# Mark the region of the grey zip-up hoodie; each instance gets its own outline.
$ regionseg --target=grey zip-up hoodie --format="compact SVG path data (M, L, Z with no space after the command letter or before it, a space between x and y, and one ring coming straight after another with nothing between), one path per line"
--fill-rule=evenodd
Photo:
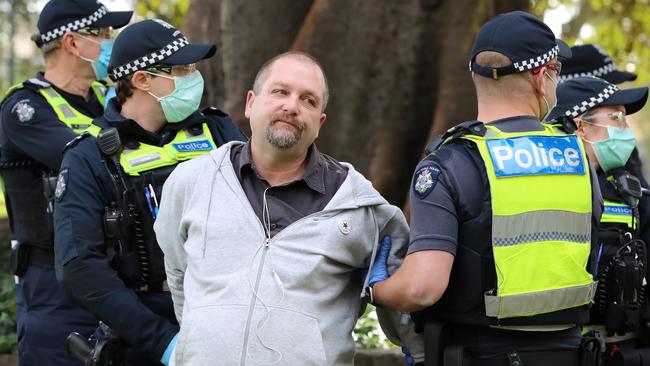
M209 155L180 164L165 183L159 215L155 223L156 236L164 253L168 281L181 329L172 359L175 365L203 366L222 365L347 365L353 364L354 342L351 334L363 303L360 296L368 278L362 274L374 261L380 239L385 235L391 235L393 243L388 262L391 274L396 270L406 252L408 229L403 213L396 207L388 204L364 177L347 164L348 176L324 209L294 222L269 240L236 176L230 158L230 148L238 141L223 146ZM422 340L413 331L412 323L403 324L396 313L383 308L379 313L384 329L394 343L406 343L418 355L422 349Z

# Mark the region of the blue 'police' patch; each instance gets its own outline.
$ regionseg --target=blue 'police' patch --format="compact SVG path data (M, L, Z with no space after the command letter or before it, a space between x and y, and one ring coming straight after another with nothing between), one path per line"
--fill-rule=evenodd
M202 140L182 143L178 143L172 144L177 151L182 152L204 151L208 151L213 149L212 145L210 141L206 139L207 140Z
M433 189L437 183L440 170L436 167L432 165L428 165L418 169L415 174L413 182L413 190L416 196L421 199L425 198Z
M60 201L63 197L67 189L68 175L68 170L67 168L60 170L57 180L55 192L55 200Z
M632 216L632 209L628 206L617 206L605 205L604 208L604 214L608 214L626 216Z
M569 174L582 175L586 174L586 166L576 136L553 137L549 136L524 136L522 137L488 140L487 145L496 177L505 177L534 175Z

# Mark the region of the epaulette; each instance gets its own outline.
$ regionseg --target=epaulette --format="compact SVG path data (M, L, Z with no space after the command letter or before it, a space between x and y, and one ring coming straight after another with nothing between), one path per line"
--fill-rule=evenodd
M211 115L215 115L221 117L228 117L228 114L221 110L215 107L206 107L201 110L200 113L207 116Z
M82 140L85 138L92 136L88 131L82 133L82 134L77 136L72 140L67 143L66 144L62 151L62 153L64 153L75 146Z
M468 135L484 136L487 130L485 126L482 122L473 120L474 121L465 121L449 129L441 136L436 137L426 146L425 151L427 155L435 151L445 144L449 143L463 136Z

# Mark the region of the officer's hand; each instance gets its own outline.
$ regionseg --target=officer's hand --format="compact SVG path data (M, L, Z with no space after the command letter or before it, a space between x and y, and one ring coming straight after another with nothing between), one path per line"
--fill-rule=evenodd
M381 244L373 265L370 270L370 274L368 284L370 286L377 282L383 281L389 277L387 262L391 247L392 247L392 241L390 236L385 236L382 240Z
M172 355L176 345L178 334L178 332L172 339L165 350L162 357L160 361L163 365L168 366Z
M414 366L415 364L415 363L414 359L409 350L408 347L404 346L400 348L405 357L405 361L408 366Z

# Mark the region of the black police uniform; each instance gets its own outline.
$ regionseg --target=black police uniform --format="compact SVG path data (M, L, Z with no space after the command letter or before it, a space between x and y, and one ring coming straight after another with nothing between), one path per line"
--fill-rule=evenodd
M411 194L411 242L408 253L424 250L444 250L454 255L455 259L448 288L443 296L434 306L413 315L420 331L431 325L440 323L444 325L441 341L441 348L452 346L465 347L466 354L476 353L486 357L499 354L505 355L507 351L536 351L547 349L577 348L581 341L580 330L576 327L561 331L539 332L521 332L490 328L489 326L545 325L550 324L581 324L587 321L588 313L586 307L577 308L525 318L498 319L485 317L484 293L496 287L496 276L491 241L484 238L491 238L492 213L489 184L485 166L474 143L459 139L446 144L420 162L416 170L430 165L437 169L430 169L437 174L433 179L434 185L424 199L415 194ZM543 130L536 116L519 116L495 121L489 124L505 132L521 132ZM600 194L596 182L592 179L594 225L601 212ZM466 129L467 133L472 133L470 127L481 122L471 121L459 125L455 131ZM427 347L436 347L428 342Z
M16 291L18 342L21 365L76 364L75 360L66 354L64 340L69 332L76 329L83 334L91 335L98 323L93 316L76 305L58 284L54 272L53 232L51 210L51 194L43 189L48 177L56 177L62 160L62 152L65 144L76 136L72 129L62 122L38 90L48 82L40 72L34 81L24 81L23 87L10 94L2 103L0 110L0 174L3 180L7 210L14 239L18 245L13 250L14 271L19 275ZM90 89L92 97L88 102L84 97L66 92L52 85L54 89L79 112L91 118L99 117L104 109Z
M41 73L34 78L24 82L21 87L12 89L1 105L0 146L0 171L5 187L5 196L12 232L17 246L11 251L14 268L20 278L16 288L19 362L21 366L80 365L79 361L66 353L65 338L69 332L76 329L85 335L90 335L98 323L90 314L75 304L58 284L54 272L53 236L51 190L47 177L56 177L62 160L62 151L66 143L76 135L69 120L62 121L44 96L38 91L44 88L46 94L59 94L68 104L55 106L66 116L87 117L88 122L103 113L103 107L92 90L88 90L89 100L82 96L65 92L47 81ZM109 12L100 2L93 0L51 0L42 9L37 23L38 33L32 38L38 47L60 38L68 32L74 32L82 29L107 27L120 28L129 22L132 12Z
M498 318L486 316L485 296L498 286L492 243L492 210L491 193L485 164L475 143L458 137L465 135L486 133L485 125L477 121L468 121L449 131L443 138L446 142L418 165L412 184L411 197L411 230L409 254L421 250L444 250L455 256L447 289L438 302L429 308L413 314L418 330L424 331L427 362L435 362L444 358L445 365L519 365L578 364L580 346L583 341L579 326L588 320L587 305L533 315ZM495 79L517 73L534 72L557 59L564 61L571 54L568 45L555 38L550 28L532 15L522 12L513 12L499 15L481 27L473 46L470 67L476 78ZM542 131L544 128L536 116L513 116L493 121L489 124L502 132L515 132ZM500 67L492 67L478 64L477 55L486 51L500 53L513 63ZM602 207L599 191L593 170L590 175L593 195L592 240Z
M605 172L600 166L598 170L598 179L605 203L605 211L598 228L598 240L592 250L590 265L598 286L594 304L591 309L589 325L585 330L591 333L597 332L607 341L607 349L604 355L606 365L641 365L641 359L650 357L647 321L648 317L647 284L645 278L647 274L647 245L650 233L649 219L650 199L642 194L642 187L647 187L647 183L643 177L638 152L634 148L624 167L611 168ZM602 106L624 106L627 114L635 113L645 105L648 95L648 88L621 89L603 79L592 77L574 77L560 84L557 90L558 104L549 114L549 120L573 123L573 119L589 111ZM626 146L616 146L620 149Z
M144 243L148 252L148 265L137 259L135 265L136 271L147 266L149 281L136 281L127 273L135 267L132 258L118 254L115 247L106 239L108 225L104 220L106 212L123 192L122 186L115 183L109 172L110 158L101 153L96 138L88 136L74 141L65 155L57 188L55 217L57 274L65 287L76 300L114 330L125 340L131 351L130 358L142 362L145 357L151 359L152 364L157 364L169 342L179 330L174 314L173 306L169 292L162 287L165 276L162 254L157 246L152 228L153 220L148 210L129 196L129 204L133 204L135 216L125 242L132 243ZM115 127L124 146L136 146L139 142L159 146L169 143L180 129L195 127L207 123L215 143L219 146L231 140L246 140L244 136L227 115L217 109L207 109L193 114L181 123L168 124L155 134L141 128L135 121L127 119L120 115L121 107L115 97L110 102L103 116L92 123L103 128ZM139 186L152 183L157 198L161 199L162 185L175 166L152 170L135 177L124 175L127 185ZM119 230L127 231L125 222Z

